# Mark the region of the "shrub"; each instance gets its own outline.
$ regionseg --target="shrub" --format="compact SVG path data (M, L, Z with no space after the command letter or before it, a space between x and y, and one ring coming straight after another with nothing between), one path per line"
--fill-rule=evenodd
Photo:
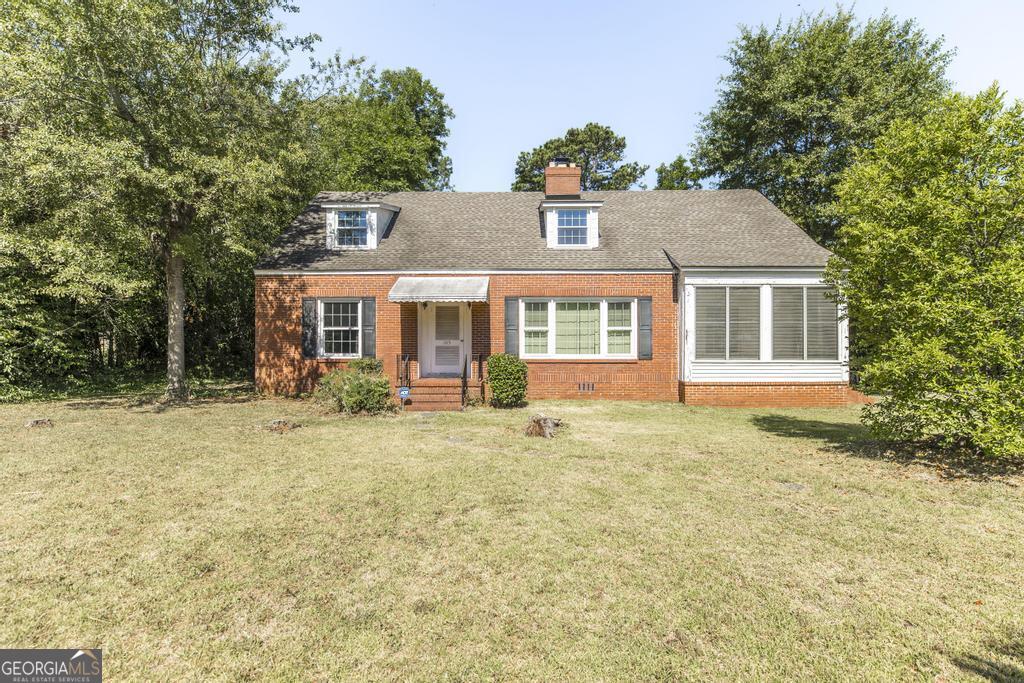
M845 220L829 271L848 307L851 325L867 354L862 374L867 389L883 398L865 411L865 420L879 436L903 440L936 439L948 446L966 446L990 456L1024 455L1024 240L1024 211L1019 200L1024 193L1024 108L1017 104L1007 108L995 86L975 97L951 95L925 116L896 124L870 148L857 153L857 161L844 175L838 189L840 216Z
M506 354L494 354L487 359L488 380L491 390L491 403L496 407L516 407L524 404L527 390L527 364L518 357Z
M374 371L373 364L359 361L371 361L375 359L361 359L350 362L350 368L343 370L333 370L322 377L314 394L314 400L332 410L352 414L378 414L392 411L395 407L391 397L390 380L379 371Z
M374 358L367 358L365 357L352 360L348 363L348 368L361 374L380 375L383 373L383 363L380 359Z

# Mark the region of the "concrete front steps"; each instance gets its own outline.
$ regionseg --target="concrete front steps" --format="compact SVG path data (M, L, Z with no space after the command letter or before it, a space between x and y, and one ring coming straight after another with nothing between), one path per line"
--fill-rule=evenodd
M463 410L462 399L462 384L460 378L423 378L414 380L410 388L410 395L404 402L403 409L407 411L459 411Z

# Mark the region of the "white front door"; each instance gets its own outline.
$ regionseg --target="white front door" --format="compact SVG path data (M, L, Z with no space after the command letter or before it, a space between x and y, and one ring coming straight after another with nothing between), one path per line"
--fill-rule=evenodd
M433 334L428 336L428 342L430 358L430 373L438 375L461 375L464 355L463 316L464 306L457 304L443 304L439 303L432 306L432 330Z

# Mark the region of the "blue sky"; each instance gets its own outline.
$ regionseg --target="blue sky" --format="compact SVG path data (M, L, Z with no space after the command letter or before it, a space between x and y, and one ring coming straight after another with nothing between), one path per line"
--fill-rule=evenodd
M509 190L517 155L590 120L608 125L627 139L629 159L652 165L647 181L653 185L653 167L688 150L701 115L714 104L717 82L726 67L723 57L740 24L772 24L798 16L801 12L835 8L835 2L764 0L720 0L716 2L581 2L555 1L457 2L453 0L367 2L297 0L302 12L284 17L289 34L316 32L324 38L317 51L323 57L338 51L347 56L363 56L381 68L415 66L440 88L455 111L448 150L453 160L455 189L464 191ZM948 74L958 89L975 93L996 79L1011 98L1024 98L1024 57L1019 31L1024 24L1024 3L1019 0L909 0L898 2L859 0L854 9L861 18L878 15L887 8L900 18L915 18L932 37L944 36L948 47L958 50ZM305 57L295 56L294 67L304 66Z

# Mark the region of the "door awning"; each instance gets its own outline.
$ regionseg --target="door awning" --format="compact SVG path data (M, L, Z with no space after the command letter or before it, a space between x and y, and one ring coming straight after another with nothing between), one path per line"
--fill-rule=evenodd
M389 292L388 300L394 302L487 302L489 277L400 277Z

